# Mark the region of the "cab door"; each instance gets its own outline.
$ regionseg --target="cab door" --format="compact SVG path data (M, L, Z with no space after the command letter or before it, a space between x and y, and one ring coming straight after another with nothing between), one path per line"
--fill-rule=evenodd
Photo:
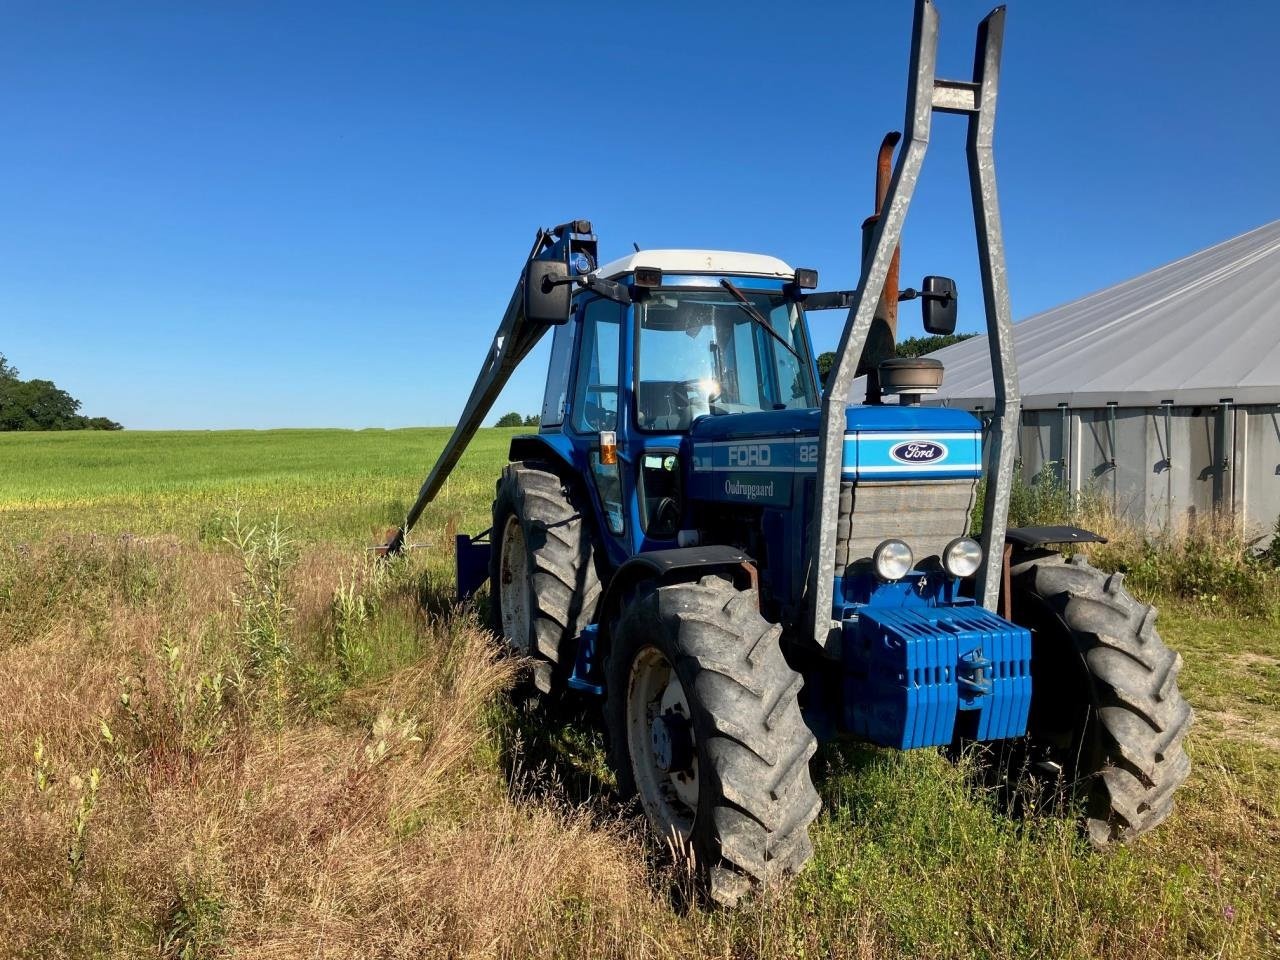
M620 439L621 409L620 375L623 357L625 307L603 298L590 298L583 302L578 317L581 331L568 418L571 431L583 456L606 550L613 564L622 563L630 554L626 541L628 529L621 464L616 458L611 462L601 454L600 433L612 433Z

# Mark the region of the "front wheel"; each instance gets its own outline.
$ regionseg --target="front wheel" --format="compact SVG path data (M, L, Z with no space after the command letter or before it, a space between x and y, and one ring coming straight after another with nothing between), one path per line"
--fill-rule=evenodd
M1077 556L1070 560L1046 551L1014 563L1012 574L1013 621L1032 630L1032 698L1027 735L1022 739L985 748L1000 783L1024 794L1031 780L1046 786L1062 782L1083 805L1087 835L1097 848L1129 840L1154 828L1171 813L1176 789L1185 781L1191 766L1182 744L1194 716L1176 684L1183 659L1156 634L1154 608L1136 601L1123 587L1123 576L1099 571Z
M807 767L817 742L801 718L797 696L803 681L784 660L779 644L780 629L759 615L756 591L740 591L723 578L705 577L699 582L658 587L640 596L625 609L615 631L607 668L606 717L620 793L637 796L654 831L674 846L692 851L700 877L714 900L732 905L756 882L768 882L799 870L812 854L807 828L821 806Z

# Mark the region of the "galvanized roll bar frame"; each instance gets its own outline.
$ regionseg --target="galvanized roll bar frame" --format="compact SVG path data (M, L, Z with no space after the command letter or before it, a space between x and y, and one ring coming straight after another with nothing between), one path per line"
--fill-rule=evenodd
M816 527L809 558L808 595L813 617L813 639L824 649L835 653L841 636L840 623L832 619L834 559L847 403L856 371L927 149L933 112L961 114L968 117L967 159L995 391L995 406L989 432L991 454L984 499L983 562L977 574L982 606L995 612L998 602L1020 401L1012 334L1012 323L993 155L993 136L1005 10L998 6L978 26L972 81L952 81L935 77L939 17L931 0L916 0L905 123L907 141L899 153L881 215L875 225L823 397L815 497Z

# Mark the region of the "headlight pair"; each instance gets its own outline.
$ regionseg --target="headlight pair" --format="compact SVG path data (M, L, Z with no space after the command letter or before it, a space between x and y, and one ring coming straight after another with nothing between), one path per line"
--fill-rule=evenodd
M914 556L908 544L898 539L889 539L878 545L873 554L873 566L877 575L886 581L900 580L910 572L914 564ZM951 541L943 550L941 559L944 568L952 577L963 578L971 576L977 571L982 559L982 549L974 539L961 537Z

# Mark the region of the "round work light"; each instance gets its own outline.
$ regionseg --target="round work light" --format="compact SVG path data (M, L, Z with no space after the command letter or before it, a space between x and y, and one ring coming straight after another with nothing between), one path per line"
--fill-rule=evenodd
M878 545L873 554L873 565L876 572L882 579L892 581L902 579L912 568L914 559L911 549L904 541L897 539L889 539Z
M982 561L982 549L978 542L970 538L961 537L951 541L943 551L942 560L944 568L952 577L963 578L971 576L976 572Z

